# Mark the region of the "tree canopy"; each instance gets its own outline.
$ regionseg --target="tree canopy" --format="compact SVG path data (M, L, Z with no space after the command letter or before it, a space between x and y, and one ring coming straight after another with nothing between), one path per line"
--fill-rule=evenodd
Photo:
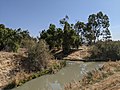
M72 48L79 48L80 45L86 43L89 45L96 42L100 40L109 40L111 38L111 34L109 28L110 25L108 16L105 13L104 15L101 11L99 12L98 13L89 15L88 20L88 22L86 23L81 21L77 21L75 24L71 24L68 22L69 18L67 15L62 19L60 20L60 24L61 24L63 28L55 28L57 27L53 24L50 24L49 29L47 30L43 30L40 34L40 39L45 39L48 44L49 44L50 48L51 49L57 46L58 47L62 47L62 48L65 53L70 52L68 51Z
M0 25L0 50L10 51L17 52L17 51L20 46L22 42L22 39L29 38L30 38L29 33L26 29L26 31L21 30L20 28L16 30L10 29L11 28L6 28L5 25L1 24Z
M0 24L0 50L14 51L15 52L20 47L26 47L33 43L33 42L37 42L42 39L44 39L49 46L50 51L51 50L56 48L59 49L63 49L64 54L69 52L71 48L76 48L78 49L80 45L84 44L84 43L89 45L93 43L95 43L100 40L104 41L109 40L110 40L111 36L111 34L109 28L110 25L108 16L102 12L101 11L97 13L89 15L87 23L86 23L82 21L78 21L74 24L69 23L69 18L67 15L62 19L60 19L60 25L63 27L59 28L55 26L57 25L53 24L50 24L48 29L46 30L42 30L38 39L30 36L28 30L23 30L20 28L15 30L8 28L4 27L6 26L2 24Z

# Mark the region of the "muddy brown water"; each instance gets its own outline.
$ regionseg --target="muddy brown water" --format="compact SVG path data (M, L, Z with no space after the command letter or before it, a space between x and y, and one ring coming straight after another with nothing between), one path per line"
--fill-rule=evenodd
M78 81L79 80L87 73L85 72L88 72L95 69L96 67L96 69L102 66L103 64L103 62L80 62L72 61L68 61L66 67L62 69L58 72L55 74L49 75L45 75L32 80L28 82L27 82L21 86L18 87L11 90L64 90L64 86L65 84L73 81L74 80Z

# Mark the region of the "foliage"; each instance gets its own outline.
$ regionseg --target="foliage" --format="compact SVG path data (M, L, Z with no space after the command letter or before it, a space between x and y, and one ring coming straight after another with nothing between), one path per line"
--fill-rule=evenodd
M16 52L17 51L19 47L26 48L30 48L31 45L42 39L44 39L49 46L50 51L51 50L58 49L56 50L63 49L64 54L67 54L70 50L72 48L76 48L78 49L81 44L87 43L88 45L92 45L90 44L95 43L101 39L101 40L105 41L110 40L111 36L111 34L109 28L110 24L109 23L109 19L107 15L100 11L101 12L97 12L99 13L89 15L88 20L88 22L86 23L79 21L78 20L75 24L71 24L68 22L69 18L67 15L62 19L59 21L63 28L57 28L54 24L50 24L48 29L47 30L43 30L40 34L39 40L30 36L28 30L24 31L20 28L16 30L10 29L11 28L6 28L5 25L1 24L0 25L0 50L12 51Z
M71 47L76 47L77 49L80 44L80 39L79 35L77 35L75 30L74 29L72 24L70 25L67 21L68 17L69 18L67 15L66 17L60 20L60 24L64 27L63 31L61 28L56 28L54 24L50 24L49 29L47 31L43 30L40 34L40 39L44 39L47 43L49 46L49 48L50 50L55 48L56 47L57 49L62 48L65 53L69 52L69 51Z
M47 30L43 30L40 34L40 39L44 39L47 43L49 46L49 48L50 50L56 48L54 47L58 48L62 48L65 55L66 54L70 51L71 48L79 48L80 45L86 43L89 45L94 44L98 41L101 40L105 41L110 40L111 36L111 34L109 28L110 24L109 23L109 19L107 15L102 13L101 11L99 12L98 13L89 15L88 22L86 23L79 21L76 22L75 25L68 22L69 18L70 17L66 16L62 19L61 18L60 23L63 27L63 29L59 28L55 28L57 27L53 24L50 24L49 29Z
M119 60L120 58L120 41L108 41L104 42L100 41L102 42L97 42L93 47L91 53L92 54L91 58L97 58L106 59Z
M37 39L30 36L29 32L27 31L29 30L23 31L22 30L20 27L18 30L17 28L17 32L19 32L21 37L20 47L22 48L26 48L26 49L30 48L33 44L37 42Z
M56 28L54 24L50 24L49 28L46 32L44 29L40 34L40 38L38 39L44 39L47 43L49 45L49 49L53 49L55 47L60 48L62 44L62 38L63 30L62 32L61 28Z
M46 68L48 64L48 61L52 59L52 57L49 52L48 46L47 46L45 41L44 40L40 40L39 42L35 44L31 47L29 48L28 53L28 61L30 66L30 70L37 71L42 69L40 68Z
M88 28L89 26L89 32L87 33L90 33L89 36L91 33L92 37L91 36L88 38L92 38L91 42L93 40L95 44L96 40L98 41L100 36L104 35L103 36L103 40L105 38L106 39L110 39L111 37L111 35L109 29L108 29L110 25L109 23L109 19L107 15L106 14L104 15L101 11L96 14L93 14L89 15L87 26Z
M37 44L37 40L33 38L24 38L26 39L22 39L20 46L22 48L30 49L33 45L35 45L36 42Z
M83 22L78 21L75 25L74 27L76 31L77 34L80 35L81 39L81 43L85 42L82 40L84 40L85 28L85 23Z
M72 48L78 48L80 44L80 38L78 34L77 36L77 34L73 28L72 29L70 25L67 21L64 26L63 33L63 42L62 46L64 54L67 54L70 50Z
M54 74L55 73L62 68L66 66L66 61L59 61L61 62L52 61L55 62L46 69L44 69L40 71L35 72L29 75L28 75L22 79L20 79L17 83L16 80L14 80L4 87L3 86L3 90L13 89L14 88L22 85L27 82L31 80L39 77L47 74Z
M90 46L93 42L94 43L100 40L100 39L105 40L109 40L111 38L111 34L109 28L110 24L109 23L109 19L107 15L102 13L101 11L96 14L93 14L89 15L88 22L86 23L78 21L75 25L75 29L78 34L79 36L80 34L81 40L82 43L86 43L87 42Z
M20 46L21 40L26 36L26 32L29 33L26 31L22 31L21 29L15 30L8 28L4 27L6 26L2 24L0 24L0 50L10 51L17 52L17 51ZM29 35L28 33L27 35Z
M113 84L112 86L113 82L115 86L116 85L120 83L118 82L119 78L118 80L119 77L116 75L119 75L120 62L118 61L116 62L108 62L103 64L102 67L101 67L97 69L95 69L91 71L86 73L81 80L72 82L65 85L65 90L81 90L79 89L84 90L92 88L90 87L93 86L94 90L102 90L106 88L109 90L111 89L109 88L113 88ZM113 78L117 80L112 81ZM109 81L108 79L109 76ZM103 81L105 82L102 82ZM119 85L118 86L119 88Z

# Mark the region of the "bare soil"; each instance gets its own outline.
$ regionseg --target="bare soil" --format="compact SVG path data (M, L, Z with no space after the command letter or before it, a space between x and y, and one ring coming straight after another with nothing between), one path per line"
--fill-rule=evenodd
M89 49L90 48L86 46L82 46L77 50L72 52L66 57L64 59L77 60L79 60L87 58L89 55L90 57Z

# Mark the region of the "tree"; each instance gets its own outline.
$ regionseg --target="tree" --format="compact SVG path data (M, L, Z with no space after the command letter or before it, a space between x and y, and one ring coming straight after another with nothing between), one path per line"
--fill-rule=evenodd
M89 15L88 22L89 24L87 25L90 25L91 29L90 33L91 31L92 35L95 35L93 36L94 38L93 39L95 44L96 40L99 40L99 38L102 34L103 30L107 29L110 25L109 23L109 19L107 15L105 15L101 12L99 12L96 14Z
M50 24L49 29L47 31L43 30L40 34L40 39L44 39L47 43L49 46L50 51L52 49L56 46L56 38L57 40L56 36L57 32L56 30L57 30L55 25L54 24Z
M63 30L61 28L57 28L56 35L56 46L59 50L62 46L63 40Z
M109 40L110 40L111 36L111 34L108 28L104 29L106 30L103 30L102 34L103 36L103 40L106 40L104 41Z
M70 33L69 35L70 29L70 24L67 22L65 22L63 32L63 42L62 46L64 54L67 54L70 50L71 45L70 40Z
M30 38L29 33L28 31L22 31L21 29L15 30L8 28L4 27L6 26L2 24L0 24L0 50L10 51L17 52L17 51L21 44L22 39L25 39L26 36L29 36Z
M84 36L87 44L88 42L88 45L91 45L92 44L92 40L94 40L94 36L95 38L93 31L90 29L92 28L88 22L85 26L84 31Z
M60 23L63 27L63 42L62 46L64 54L67 54L70 50L73 46L74 47L78 48L80 43L80 39L78 34L76 32L73 27L75 26L73 24L69 24L67 20L70 18L68 16L64 16L66 17L62 19L61 18Z
M47 30L43 30L40 34L40 39L44 39L47 43L49 45L49 49L53 49L57 47L58 48L62 47L64 53L68 53L69 52L71 48L78 48L82 43L86 43L87 42L88 44L92 44L94 42L99 41L101 36L106 40L111 38L111 35L109 29L110 23L109 25L109 20L108 16L102 13L103 12L98 12L97 14L93 14L89 15L88 21L87 23L81 22L79 21L75 23L75 26L74 24L70 24L68 21L69 17L66 15L62 20L61 18L60 23L63 27L62 29L60 28L55 28L57 27L53 24L50 24L49 28Z
M85 32L85 28L84 30L85 26L84 22L82 22L78 21L75 25L74 27L76 31L77 34L79 34L77 35L81 37L81 42L83 43L84 36Z

